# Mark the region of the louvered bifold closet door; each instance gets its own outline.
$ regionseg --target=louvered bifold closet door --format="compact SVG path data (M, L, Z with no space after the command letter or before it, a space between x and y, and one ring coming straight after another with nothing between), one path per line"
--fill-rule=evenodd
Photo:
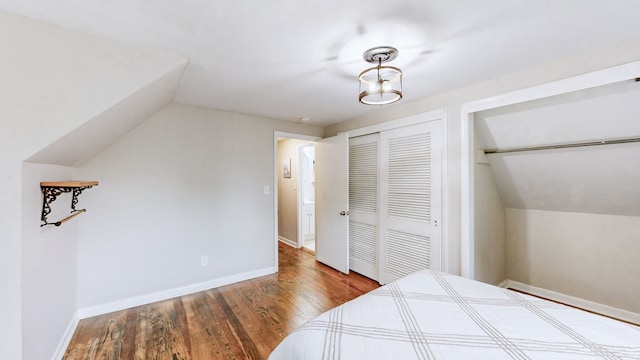
M380 282L387 283L401 277L422 269L440 269L440 229L438 223L441 204L441 191L440 120L387 131L380 134L381 157L380 198Z
M350 269L375 280L378 280L378 253L377 249L378 235L378 206L379 138L378 133L349 139L349 239Z

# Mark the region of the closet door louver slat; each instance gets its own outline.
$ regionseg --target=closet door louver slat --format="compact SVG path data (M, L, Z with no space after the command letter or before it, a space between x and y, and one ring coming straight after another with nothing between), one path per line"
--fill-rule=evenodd
M351 221L349 229L350 245L350 253L351 261L361 261L374 267L377 263L377 242L376 227L372 225L363 223L355 222Z
M351 145L349 151L349 206L350 210L359 210L371 213L377 213L378 174L378 144L376 142L357 145Z
M429 122L386 131L380 134L381 166L380 186L379 269L379 281L384 284L419 270L428 268L440 269L440 232L437 222L440 212L440 136L437 131L440 127L440 122Z
M374 134L350 140L349 153L349 205L350 215L349 219L350 269L376 280L378 276L377 256L378 258L377 244L378 240L377 225L378 201L378 180L379 158L378 135Z
M390 139L388 145L388 200L387 214L391 216L424 221L431 221L431 201L430 197L431 191L431 133L423 133L410 136Z
M423 269L430 268L430 238L428 237L392 230L387 231L387 255L386 270L387 274L397 277L402 277Z

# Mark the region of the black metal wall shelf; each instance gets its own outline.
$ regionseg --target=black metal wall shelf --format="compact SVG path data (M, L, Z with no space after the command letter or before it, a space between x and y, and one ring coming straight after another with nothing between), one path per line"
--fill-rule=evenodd
M63 223L86 211L86 209L75 209L78 202L78 197L84 190L98 185L98 181L61 181L59 182L41 182L40 184L43 195L43 205L41 219L42 222L41 227L48 225L52 225L59 226ZM47 217L51 212L51 204L63 193L67 193L72 191L71 215L59 221L51 223L47 221Z

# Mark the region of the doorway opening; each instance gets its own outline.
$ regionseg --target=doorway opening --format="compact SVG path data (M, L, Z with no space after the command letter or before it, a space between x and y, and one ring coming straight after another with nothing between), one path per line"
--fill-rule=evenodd
M315 251L315 158L314 143L317 137L288 133L274 132L274 170L275 174L274 185L275 227L276 250L278 241L296 248L304 248L310 251Z
M309 143L304 145L299 146L298 151L299 166L298 167L299 190L298 197L298 213L299 217L298 226L298 247L302 247L315 253L315 143Z

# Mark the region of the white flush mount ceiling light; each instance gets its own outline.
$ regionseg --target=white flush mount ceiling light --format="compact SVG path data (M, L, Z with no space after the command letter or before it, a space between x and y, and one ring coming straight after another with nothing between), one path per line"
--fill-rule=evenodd
M390 66L383 66L382 63L388 62L393 60L398 57L398 49L388 46L381 46L372 48L364 52L363 57L366 62L378 64L377 66L364 70L359 76L359 101L364 104L371 105L382 105L394 103L402 98L402 72L399 68Z

